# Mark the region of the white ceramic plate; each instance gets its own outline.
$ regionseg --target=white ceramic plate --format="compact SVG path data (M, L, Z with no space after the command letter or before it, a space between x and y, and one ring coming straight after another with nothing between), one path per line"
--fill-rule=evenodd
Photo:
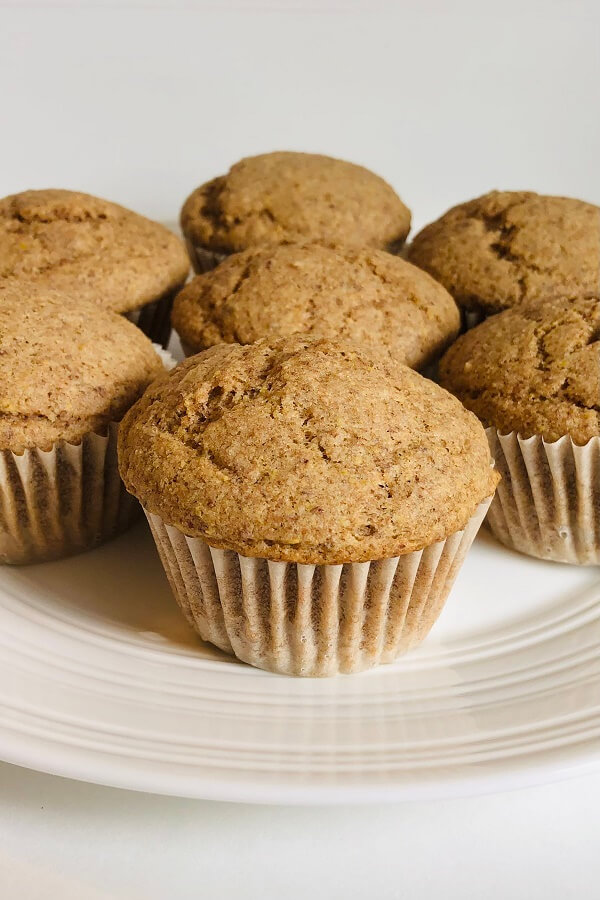
M195 638L176 608L144 523L130 533L93 552L64 561L27 568L0 567L0 758L28 767L95 782L155 792L216 799L306 803L396 800L491 791L559 778L600 766L600 571L537 562L506 551L484 534L478 538L438 624L424 645L396 663L361 675L322 680L300 680L271 675L239 664Z

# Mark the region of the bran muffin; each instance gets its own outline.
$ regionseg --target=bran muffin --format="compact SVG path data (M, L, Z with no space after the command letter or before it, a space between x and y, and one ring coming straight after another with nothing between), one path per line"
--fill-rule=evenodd
M251 345L221 344L189 359L151 386L125 417L119 437L120 468L126 486L141 501L150 522L167 573L179 603L201 636L252 664L284 673L309 675L358 670L392 658L424 638L439 613L460 564L478 528L497 482L484 432L476 418L443 389L401 364L376 362L347 344L297 335L276 340L263 339Z
M455 207L417 234L408 249L408 260L427 271L444 285L467 315L470 324L524 301L563 296L583 296L600 291L600 207L576 199L541 195L530 192L493 192Z
M394 250L401 247L410 229L410 212L391 187L383 179L361 166L322 155L293 152L274 152L243 159L230 168L228 173L200 186L186 200L181 213L181 226L187 241L193 265L197 272L207 271L229 254L260 245L304 241L335 243Z
M75 300L89 300L105 308L128 316L153 340L166 345L170 331L169 315L173 297L185 282L190 267L183 243L165 227L113 203L86 194L65 190L49 189L27 191L0 199L0 288L13 286L22 281L33 283L43 290L58 290Z
M271 247L255 248L230 256L214 270L198 276L176 296L171 320L188 355L222 342L248 344L267 336L274 338L299 332L348 341L363 347L371 356L389 357L419 370L432 363L457 336L460 326L459 310L448 292L426 273L403 260L384 251L310 244L287 244Z
M542 558L575 563L600 563L600 295L526 302L487 320L461 337L447 352L440 364L440 381L486 424L491 449L503 479L487 520L499 540L516 549Z
M23 283L17 287L0 290L0 562L21 563L63 556L101 542L128 525L135 509L122 487L118 473L116 450L117 422L164 367L160 355L145 335L124 318L85 300L73 305L61 294Z

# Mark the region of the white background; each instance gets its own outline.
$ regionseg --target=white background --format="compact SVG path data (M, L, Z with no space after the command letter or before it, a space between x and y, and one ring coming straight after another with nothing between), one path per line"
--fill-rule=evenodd
M495 187L570 194L600 203L600 13L593 2L416 3L246 3L0 3L0 195L32 187L73 187L105 196L172 224L185 197L196 184L221 172L242 155L273 149L321 151L360 162L386 176L413 210L417 228L456 202ZM343 810L256 808L151 797L70 782L0 764L0 897L5 898L230 898L471 898L590 898L599 896L600 776L499 796L450 802Z

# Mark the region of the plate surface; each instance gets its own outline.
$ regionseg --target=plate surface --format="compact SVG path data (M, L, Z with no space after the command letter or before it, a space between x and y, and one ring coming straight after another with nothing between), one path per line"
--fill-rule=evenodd
M116 786L184 796L243 801L316 803L398 800L492 791L555 779L600 767L600 569L579 569L531 560L505 550L483 532L475 543L438 624L424 645L395 663L360 675L321 680L290 679L248 668L198 640L178 612L145 524L96 551L68 560L26 568L0 567L0 758L47 772Z

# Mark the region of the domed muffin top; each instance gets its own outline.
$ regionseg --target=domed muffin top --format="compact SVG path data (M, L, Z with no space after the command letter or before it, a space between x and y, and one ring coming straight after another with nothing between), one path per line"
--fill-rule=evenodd
M549 442L569 434L576 444L585 444L592 437L600 435L600 296L585 298L554 298L544 301L529 301L489 319L465 334L447 351L440 364L440 381L487 425L494 425L501 433L518 432L525 437L540 434Z
M65 190L49 189L27 191L0 199L0 287L10 286L23 280L37 284L40 288L61 291L74 300L90 300L119 313L130 312L182 286L189 270L189 262L182 242L165 227L110 202L86 194Z
M19 453L29 447L48 449L60 439L75 443L87 432L102 432L111 421L118 421L151 381L165 369L149 339L125 318L84 301L73 306L60 294L23 283L18 287L0 290L0 448Z
M346 340L361 346L372 356L390 357L413 368L422 368L440 355L458 334L460 323L459 310L447 291L426 273L398 257L382 251L303 244L289 244L266 248L255 248L230 256L215 269L197 277L177 295L172 318L187 353L194 353L221 342L248 344L262 337L274 338L298 332Z
M446 287L460 306L485 313L494 313L523 301L555 296L581 296L598 291L600 283L600 207L576 199L540 195L530 192L493 192L468 202L458 205L417 234L408 250L410 261L426 270Z
M151 386L125 417L119 433L120 471L127 487L146 508L186 534L201 537L212 546L276 560L321 564L364 561L404 554L436 542L463 528L481 501L493 494L496 482L485 434L478 420L447 392L402 364L380 364L343 343L293 336L273 341L264 339L250 345L221 344L187 360Z
M181 216L182 230L197 245L222 253L236 252L256 245L309 240L384 248L401 246L410 228L410 212L391 187L383 179L359 165L321 155L295 152L275 152L243 159L232 167L227 174L216 178L196 189L185 202Z

